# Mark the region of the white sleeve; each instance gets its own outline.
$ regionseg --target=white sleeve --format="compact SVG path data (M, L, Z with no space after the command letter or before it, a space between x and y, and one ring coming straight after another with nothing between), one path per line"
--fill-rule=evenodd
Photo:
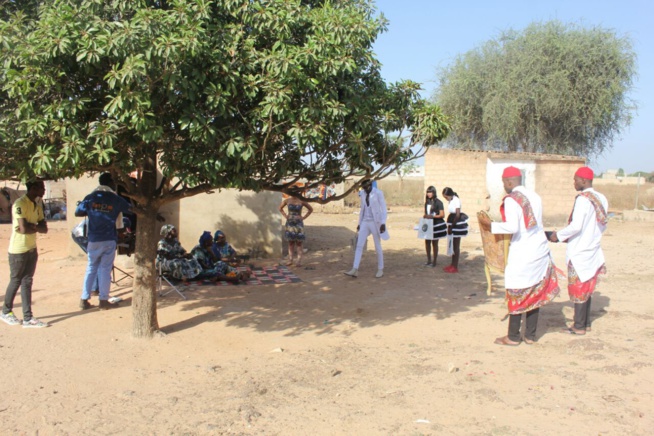
M523 216L522 209L516 201L509 197L504 200L505 214L506 222L491 222L491 232L494 234L514 234L518 232L520 228L520 220Z

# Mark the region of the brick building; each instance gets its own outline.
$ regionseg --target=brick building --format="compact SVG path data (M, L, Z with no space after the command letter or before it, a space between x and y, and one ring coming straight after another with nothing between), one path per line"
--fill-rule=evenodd
M551 220L559 220L567 218L571 210L576 192L573 185L573 176L578 167L585 165L585 159L573 156L552 155L532 153L510 153L491 151L456 150L436 148L432 148L425 154L425 175L424 184L425 188L431 185L435 186L439 195L444 187L449 186L458 194L462 202L463 211L473 218L479 210L487 210L493 219L499 220L499 207L505 194L500 176L504 168L511 165L518 167L523 172L523 183L526 187L535 191L540 195L543 201L544 218Z

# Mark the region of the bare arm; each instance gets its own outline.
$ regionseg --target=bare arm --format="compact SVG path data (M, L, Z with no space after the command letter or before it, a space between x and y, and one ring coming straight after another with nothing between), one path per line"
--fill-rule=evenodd
M286 199L284 200L283 200L279 208L279 210L283 217L286 219L288 218L288 215L285 213L284 208L286 207L287 203L288 200Z
M310 204L306 202L302 202L303 206L307 209L307 213L306 214L302 219L304 220L308 218L313 212L313 208Z
M33 224L28 222L25 218L18 218L18 228L17 232L23 234L32 234L37 233L37 224Z

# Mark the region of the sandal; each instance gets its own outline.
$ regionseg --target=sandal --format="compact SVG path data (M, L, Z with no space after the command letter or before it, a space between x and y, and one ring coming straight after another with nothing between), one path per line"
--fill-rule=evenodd
M508 336L503 336L505 337L500 337L495 339L494 343L499 345L512 346L517 346L521 343L519 342L515 342L509 339Z
M578 336L585 335L587 331L577 330L571 327L568 327L561 330L561 333L575 335L580 335Z
M523 341L528 345L532 345L537 341L535 340L529 339L525 337L524 339L523 337Z

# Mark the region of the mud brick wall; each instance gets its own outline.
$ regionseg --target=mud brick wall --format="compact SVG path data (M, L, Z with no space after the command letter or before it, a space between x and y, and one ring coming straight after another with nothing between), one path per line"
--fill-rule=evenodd
M541 196L543 203L543 217L552 220L559 221L568 217L572 209L577 192L574 188L574 183L573 179L575 171L584 163L577 161L547 160L542 160L537 162L536 169L536 192Z
M458 194L462 204L462 211L471 217L476 217L477 210L488 210L486 180L487 152L466 151L432 148L425 154L425 172L424 185L425 191L428 186L436 186L438 198L442 200L447 211L447 202L441 194L444 187L450 187Z

